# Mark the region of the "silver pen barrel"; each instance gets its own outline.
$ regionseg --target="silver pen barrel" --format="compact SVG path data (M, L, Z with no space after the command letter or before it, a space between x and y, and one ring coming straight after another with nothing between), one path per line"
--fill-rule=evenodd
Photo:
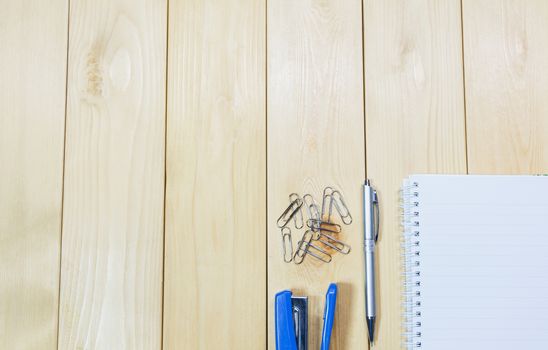
M373 189L370 185L369 179L368 181L367 179L363 187L364 233L365 267L365 281L366 315L369 331L369 338L371 342L373 341L374 327L376 317L375 274L375 246L376 242L375 221L375 207L376 196Z

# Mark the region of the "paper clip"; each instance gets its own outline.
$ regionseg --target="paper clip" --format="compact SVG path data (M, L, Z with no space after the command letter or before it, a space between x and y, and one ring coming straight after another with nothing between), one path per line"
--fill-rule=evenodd
M312 195L308 194L305 194L302 198L304 204L307 209L308 215L310 219L320 219L319 216L319 212L318 207Z
M310 219L317 220L321 220L320 215L321 215L317 205L313 197L309 194L305 194L303 197L303 201L305 206L306 206L309 218ZM317 231L319 229L315 228L312 228L313 231Z
M313 233L311 230L307 230L303 235L301 241L299 241L297 249L294 256L293 260L295 264L301 264L306 256L306 255L310 255L315 258L325 263L329 263L332 259L331 255L324 250L316 246L311 243L313 237Z
M321 231L325 231L335 233L340 233L341 231L341 226L337 224L315 219L310 219L308 220L307 221L307 226L312 229L315 229Z
M331 195L332 199L332 205L334 205L342 220L344 224L348 225L352 223L352 217L346 205L342 196L338 190L334 190Z
M309 212L311 216L312 220L320 220L320 213L317 204L314 203L309 206Z
M304 224L303 214L302 211L302 207L299 207L298 212L293 216L294 224L296 229L300 229L303 228ZM300 199L300 197L297 193L293 193L289 195L289 199L291 203L297 199Z
M281 228L285 227L287 224L299 210L303 204L303 200L299 198L297 198L289 204L289 205L284 211L278 219L277 221L277 225L280 229Z
M307 226L313 230L314 231L314 235L313 240L317 240L320 238L320 234L323 230L324 231L332 233L340 233L341 231L341 226L337 224L323 221L314 219L311 219L307 220Z
M310 243L313 237L313 235L312 231L308 230L303 234L303 235L301 239L298 243L297 248L294 254L293 258L293 262L296 264L300 264L303 262L306 255L308 251L308 243Z
M328 222L332 221L331 220L331 211L332 195L333 191L334 191L332 187L325 187L323 193L322 201L321 216L321 220ZM327 211L327 218L326 215L326 209Z
M327 263L331 262L332 258L332 257L329 253L318 247L310 243L308 243L308 249L307 253L318 260L323 261L321 262ZM318 253L315 253L309 249L311 248Z
M283 255L284 262L289 263L292 261L293 257L293 246L292 242L291 229L288 227L285 227L281 228L282 239Z
M351 249L351 247L343 242L331 236L321 232L319 236L320 236L318 242L320 242L325 245L330 247L339 252L346 255L350 253Z

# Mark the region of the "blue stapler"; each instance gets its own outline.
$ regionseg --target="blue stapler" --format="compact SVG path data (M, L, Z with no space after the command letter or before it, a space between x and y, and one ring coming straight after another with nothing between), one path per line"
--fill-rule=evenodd
M276 350L308 350L308 317L307 313L308 305L308 297L297 297L292 295L291 291L286 290L276 294L275 301L275 321L276 343ZM331 335L334 321L337 293L337 285L333 283L329 285L326 296L321 344L320 350L329 350Z

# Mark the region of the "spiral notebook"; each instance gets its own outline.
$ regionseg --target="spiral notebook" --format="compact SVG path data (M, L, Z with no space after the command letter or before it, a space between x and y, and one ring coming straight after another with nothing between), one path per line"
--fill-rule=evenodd
M417 175L405 179L403 187L403 211L405 271L405 333L407 349L435 350L516 349L548 349L548 176L485 176Z

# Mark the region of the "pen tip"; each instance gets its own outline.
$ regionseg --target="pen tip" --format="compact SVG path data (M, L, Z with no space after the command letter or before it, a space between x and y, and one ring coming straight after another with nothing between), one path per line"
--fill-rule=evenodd
M369 340L370 344L373 344L375 329L375 318L373 317L368 317L367 320L368 332Z

